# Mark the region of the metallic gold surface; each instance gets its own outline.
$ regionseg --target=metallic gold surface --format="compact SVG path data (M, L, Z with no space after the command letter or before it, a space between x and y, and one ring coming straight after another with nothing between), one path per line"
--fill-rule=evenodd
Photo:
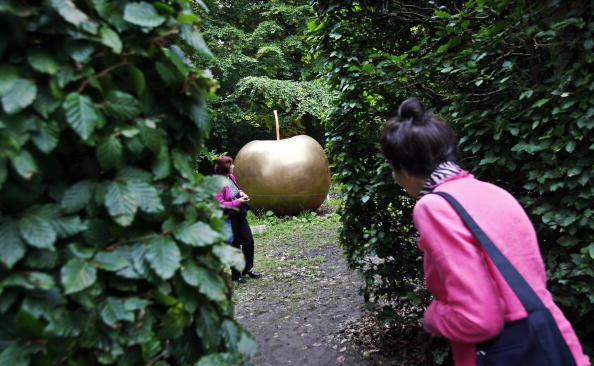
M242 190L246 192L250 197L249 205L254 208L271 209L276 215L295 215L305 210L315 210L325 201L330 185L330 173L327 158L321 146L311 137L304 135L301 135L281 140L258 140L248 143L240 150L235 159L234 173Z

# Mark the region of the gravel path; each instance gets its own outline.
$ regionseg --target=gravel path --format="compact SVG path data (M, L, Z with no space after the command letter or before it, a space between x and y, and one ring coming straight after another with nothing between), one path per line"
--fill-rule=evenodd
M267 250L262 260L268 260L283 264L263 272L261 279L249 280L247 284L235 287L236 319L255 336L258 347L258 351L253 362L257 366L302 365L310 366L347 365L351 366L387 364L363 357L339 334L345 325L361 319L364 313L362 297L356 294L361 281L356 274L348 270L337 244L336 227L323 227L317 232L309 232L308 238L301 240L299 235L290 239L290 244L282 240L261 243L256 236L257 251ZM259 259L256 255L256 266Z

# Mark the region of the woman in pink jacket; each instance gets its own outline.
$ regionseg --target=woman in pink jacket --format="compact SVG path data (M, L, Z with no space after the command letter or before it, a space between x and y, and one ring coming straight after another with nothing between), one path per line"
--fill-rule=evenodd
M424 326L430 333L450 339L456 365L476 365L477 360L475 344L489 340L501 333L505 323L525 318L527 313L515 294L455 210L443 197L427 193L442 191L456 198L492 241L524 278L551 313L578 366L590 364L571 325L554 302L551 294L546 287L545 269L534 228L522 207L508 192L492 184L475 179L472 174L461 169L455 162L457 154L457 141L450 127L438 117L425 111L423 104L417 98L409 98L402 103L396 116L387 121L381 137L382 151L392 166L394 180L410 195L418 199L413 212L414 223L420 234L418 245L424 254L425 281L434 298L424 315Z
M252 278L259 278L260 274L256 272L252 271L254 260L254 239L247 218L247 204L249 197L239 187L237 181L232 173L234 168L233 159L228 156L221 156L215 160L214 170L216 174L223 176L227 179L226 184L215 196L221 205L226 208L225 211L228 216L227 222L231 226L232 232L232 237L229 244L237 248L241 248L245 259L245 267L242 273L232 267L232 280L241 283L246 282L242 275L246 275Z

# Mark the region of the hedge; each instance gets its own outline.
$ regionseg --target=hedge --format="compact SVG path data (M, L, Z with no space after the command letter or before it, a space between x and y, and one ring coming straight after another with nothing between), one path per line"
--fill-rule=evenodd
M313 34L317 41L316 56L326 61L326 77L333 89L343 93L327 123L329 156L335 163L333 170L336 178L345 188L341 241L351 267L360 270L367 283L361 291L371 297L406 299L412 303L427 304L428 296L418 285L422 280L421 255L414 243L416 234L411 227L410 208L412 204L392 182L387 165L379 153L378 138L383 123L406 97L417 96L453 125L461 141L462 165L481 179L495 183L512 192L523 204L536 226L548 272L549 287L558 303L572 322L589 353L593 353L594 319L592 314L594 273L594 186L592 182L594 162L594 69L594 24L592 2L473 0L444 3L407 1L357 1L321 0L313 2L320 19ZM421 309L410 317L417 318L423 313Z
M233 320L230 291L224 267L231 264L242 265L241 253L223 243L224 218L212 196L221 186L219 179L195 173L193 159L201 149L210 128L205 102L216 82L189 61L188 52L210 53L195 26L199 20L188 1L176 0L156 2L48 0L25 5L20 1L2 1L0 10L0 364L5 365L227 365L248 364L247 358L254 353L254 339Z

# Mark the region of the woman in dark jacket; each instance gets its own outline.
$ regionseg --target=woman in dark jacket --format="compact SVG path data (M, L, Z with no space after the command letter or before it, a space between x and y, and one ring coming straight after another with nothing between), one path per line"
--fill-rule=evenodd
M232 267L232 280L241 283L245 283L245 279L241 275L247 275L252 278L259 278L260 274L252 271L254 256L254 241L250 227L247 218L247 214L249 197L240 189L235 178L232 173L234 167L232 158L228 156L223 156L216 159L214 168L216 174L223 176L227 178L227 183L225 187L214 196L222 206L227 207L224 211L228 214L233 236L233 238L230 244L237 248L241 248L245 258L245 267L242 273Z

